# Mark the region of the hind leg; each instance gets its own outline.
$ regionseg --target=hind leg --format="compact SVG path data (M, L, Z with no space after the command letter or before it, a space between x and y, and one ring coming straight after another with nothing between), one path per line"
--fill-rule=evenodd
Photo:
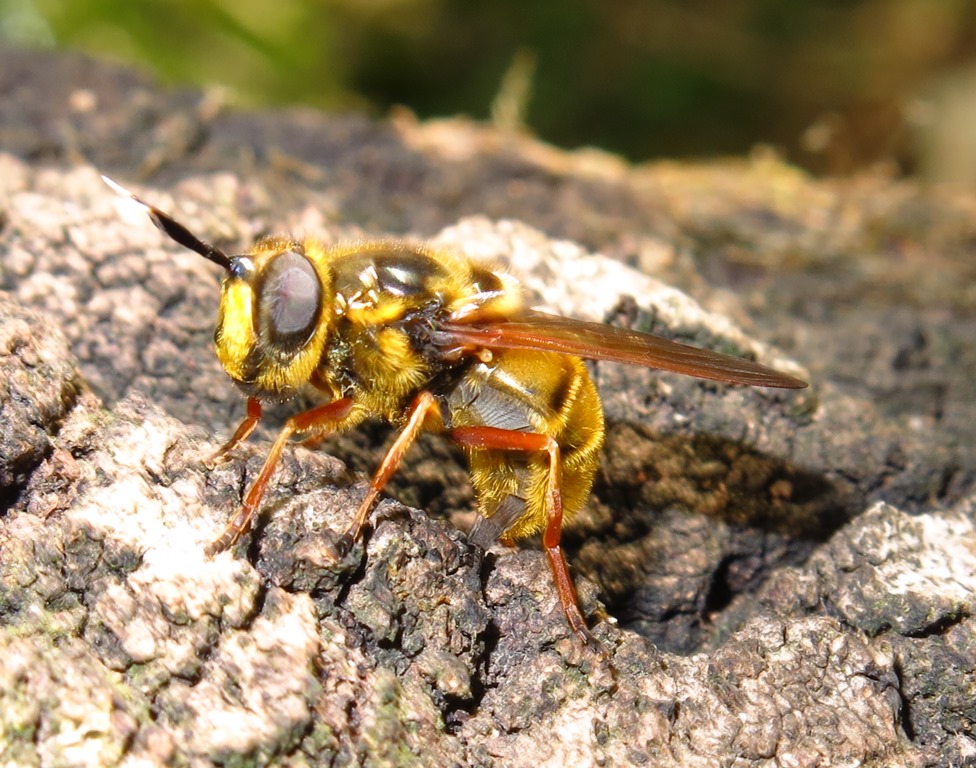
M488 427L458 427L449 432L450 437L461 445L474 449L512 451L527 453L545 453L548 457L547 481L545 485L545 506L546 516L542 541L562 609L572 630L583 643L599 649L600 645L589 630L579 607L565 555L561 547L561 534L563 522L563 509L561 489L562 463L561 450L555 439L547 435Z

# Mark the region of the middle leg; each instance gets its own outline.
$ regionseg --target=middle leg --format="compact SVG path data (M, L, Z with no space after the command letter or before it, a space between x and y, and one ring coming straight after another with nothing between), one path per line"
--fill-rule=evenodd
M433 394L427 391L422 391L417 396L408 410L406 423L388 450L370 482L370 487L352 522L346 531L335 543L335 554L339 557L345 556L360 537L365 526L370 512L384 487L399 467L405 454L422 430L428 416L439 411L437 401Z

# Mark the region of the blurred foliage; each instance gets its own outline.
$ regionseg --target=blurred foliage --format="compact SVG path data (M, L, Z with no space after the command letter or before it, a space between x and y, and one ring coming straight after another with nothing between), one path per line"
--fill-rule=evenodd
M564 146L596 145L636 158L743 154L759 143L775 145L795 162L821 172L846 172L885 160L908 172L934 152L931 127L943 117L940 93L975 104L976 94L940 86L943 80L976 73L976 0L484 0L234 0L0 0L0 41L74 48L141 66L166 82L225 87L240 104L303 103L330 109L354 107L380 111L399 103L425 117L461 113L511 124L520 120L542 138Z

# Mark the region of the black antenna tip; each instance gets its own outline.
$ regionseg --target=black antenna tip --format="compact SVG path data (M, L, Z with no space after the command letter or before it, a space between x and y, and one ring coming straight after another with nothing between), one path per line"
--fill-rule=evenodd
M231 269L231 260L223 251L201 240L197 237L184 226L168 215L140 198L106 176L102 174L101 179L114 191L121 196L132 200L144 209L156 227L179 244L205 257L228 271Z

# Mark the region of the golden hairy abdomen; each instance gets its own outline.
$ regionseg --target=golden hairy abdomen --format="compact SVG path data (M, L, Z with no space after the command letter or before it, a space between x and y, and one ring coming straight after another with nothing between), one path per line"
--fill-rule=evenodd
M474 365L446 399L445 420L451 428L485 426L539 433L552 437L560 447L562 478L561 489L564 519L569 519L585 505L592 487L604 435L603 410L595 387L582 359L563 355L533 351L512 350L497 354L491 363ZM546 493L548 478L548 455L544 453L525 455L517 452L479 449L468 451L472 481L478 498L479 513L489 521L489 531L483 538L490 539L502 534L514 539L541 531L547 523Z

